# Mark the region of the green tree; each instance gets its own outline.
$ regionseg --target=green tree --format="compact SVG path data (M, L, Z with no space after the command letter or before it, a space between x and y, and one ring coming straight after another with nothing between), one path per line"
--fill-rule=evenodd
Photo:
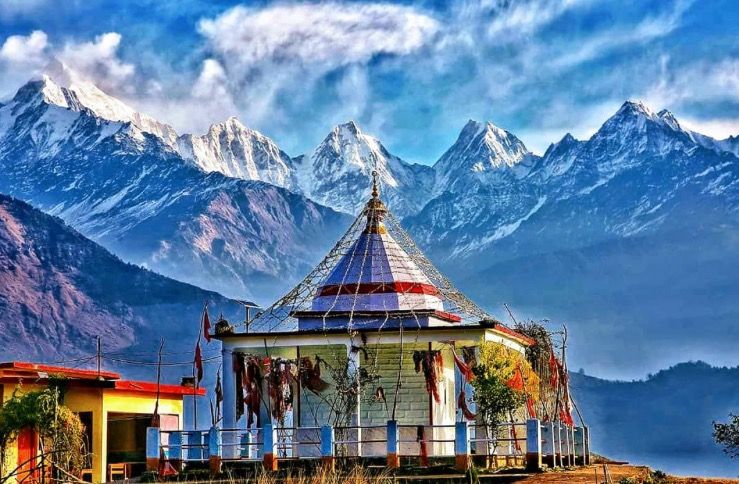
M67 473L74 473L82 468L84 463L84 427L76 414L60 403L60 391L56 385L52 388L22 393L17 388L11 397L0 408L0 466L4 462L8 445L15 440L23 429L30 428L37 432L43 449L42 457L45 465L50 465L63 475ZM17 469L0 469L3 480L13 474Z
M525 402L523 394L515 391L493 372L490 372L483 364L478 364L473 369L476 378L471 382L475 392L475 400L477 407L478 414L486 425L494 429L501 423L508 419L510 412L514 411Z
M730 422L726 423L717 422L713 422L714 429L713 436L717 443L724 446L724 452L732 458L739 457L739 415L729 414Z

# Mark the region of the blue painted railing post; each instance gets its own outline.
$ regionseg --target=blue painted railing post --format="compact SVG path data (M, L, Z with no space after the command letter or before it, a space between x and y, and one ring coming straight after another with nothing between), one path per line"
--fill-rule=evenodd
M169 434L169 461L174 468L179 471L182 469L182 460L183 456L182 451L182 432L178 431L174 431Z
M146 465L148 471L159 471L161 436L160 429L155 427L148 427L146 433Z
M466 471L470 468L471 464L469 429L468 422L464 421L455 423L455 466L458 471Z
M399 442L399 431L398 422L394 420L387 420L387 468L400 468Z
M208 434L208 443L207 447L208 451L209 465L211 474L219 474L221 470L221 459L222 451L221 438L222 438L220 430L216 427L210 427Z
M335 462L334 458L335 436L333 425L323 425L320 430L320 436L321 458L324 466L329 469L334 469Z
M200 431L193 430L186 433L187 439L187 460L198 460L202 459L202 449L201 447L202 443L202 439Z
M276 437L274 428L271 423L266 423L263 428L263 464L266 471L278 471L278 461L276 453Z
M541 424L538 419L528 419L526 422L526 468L530 471L537 471L541 470L543 464L542 459L542 441Z

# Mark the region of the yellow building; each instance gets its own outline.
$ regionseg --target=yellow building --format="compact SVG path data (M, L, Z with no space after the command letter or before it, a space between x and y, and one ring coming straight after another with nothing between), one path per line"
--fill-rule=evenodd
M176 385L139 381L123 380L117 372L86 370L21 362L0 363L0 402L5 402L17 391L25 392L46 388L50 377L62 377L66 379L63 404L78 414L86 429L86 439L90 455L89 468L84 471L83 479L97 483L109 480L110 472L125 470L128 476L136 475L145 469L146 429L151 423L158 392L160 423L162 430L181 430L183 426L183 398L194 394L195 389ZM21 433L14 445L10 445L0 474L5 475L37 454L38 439L30 429ZM26 475L34 473L31 464L22 468ZM198 389L197 394L201 396L205 394L205 389ZM22 475L16 481L24 480Z

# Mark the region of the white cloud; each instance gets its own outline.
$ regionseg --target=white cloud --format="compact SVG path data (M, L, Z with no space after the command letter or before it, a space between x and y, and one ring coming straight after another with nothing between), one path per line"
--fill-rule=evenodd
M135 71L134 65L122 61L118 56L118 50L122 38L120 34L115 32L110 32L98 36L92 41L78 43L72 42L67 43L57 55L61 61L68 65L75 71L80 73L103 89L121 93L131 93L134 88L131 84Z
M719 140L739 135L739 118L724 118L702 119L681 116L679 119L681 124L685 127L693 131L704 134Z
M660 58L659 76L649 87L642 97L651 104L657 106L670 106L674 107L686 102L727 101L739 102L739 58L726 58L716 61L701 61L685 65L673 65L669 56L664 55Z
M226 84L228 80L226 73L222 65L216 59L205 59L202 65L200 74L193 87L192 92L196 97L217 99L218 97L229 96Z
M7 38L0 49L0 60L13 64L24 66L36 66L44 64L47 59L48 38L46 33L40 30L36 30L27 36L19 35L14 35Z
M238 6L213 19L201 20L199 30L208 40L213 51L237 62L246 68L255 67L265 63L298 63L330 69L354 63L365 63L378 54L404 55L415 51L427 43L440 28L437 21L413 8L386 4L349 5L338 3L281 5L258 9L251 9Z

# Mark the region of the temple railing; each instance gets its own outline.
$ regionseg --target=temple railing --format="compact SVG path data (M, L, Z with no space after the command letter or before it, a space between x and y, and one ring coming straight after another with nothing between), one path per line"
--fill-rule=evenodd
M385 458L389 468L400 467L401 459L414 461L420 466L428 466L431 459L453 459L458 470L467 470L475 459L483 459L486 465L515 467L520 466L532 470L539 470L545 465L549 467L563 467L589 464L590 458L590 442L588 428L569 426L559 422L542 422L536 419L530 419L525 422L509 422L498 425L495 429L478 423L459 422L447 425L410 425L388 420L387 425L299 427L278 427L268 424L259 429L222 429L213 427L207 431L167 431L156 428L147 428L147 465L150 470L161 472L162 466L168 465L178 471L189 463L208 462L212 472L219 473L223 462L245 461L262 462L267 470L276 470L280 461L319 459L326 465L333 466L335 461L345 458Z

